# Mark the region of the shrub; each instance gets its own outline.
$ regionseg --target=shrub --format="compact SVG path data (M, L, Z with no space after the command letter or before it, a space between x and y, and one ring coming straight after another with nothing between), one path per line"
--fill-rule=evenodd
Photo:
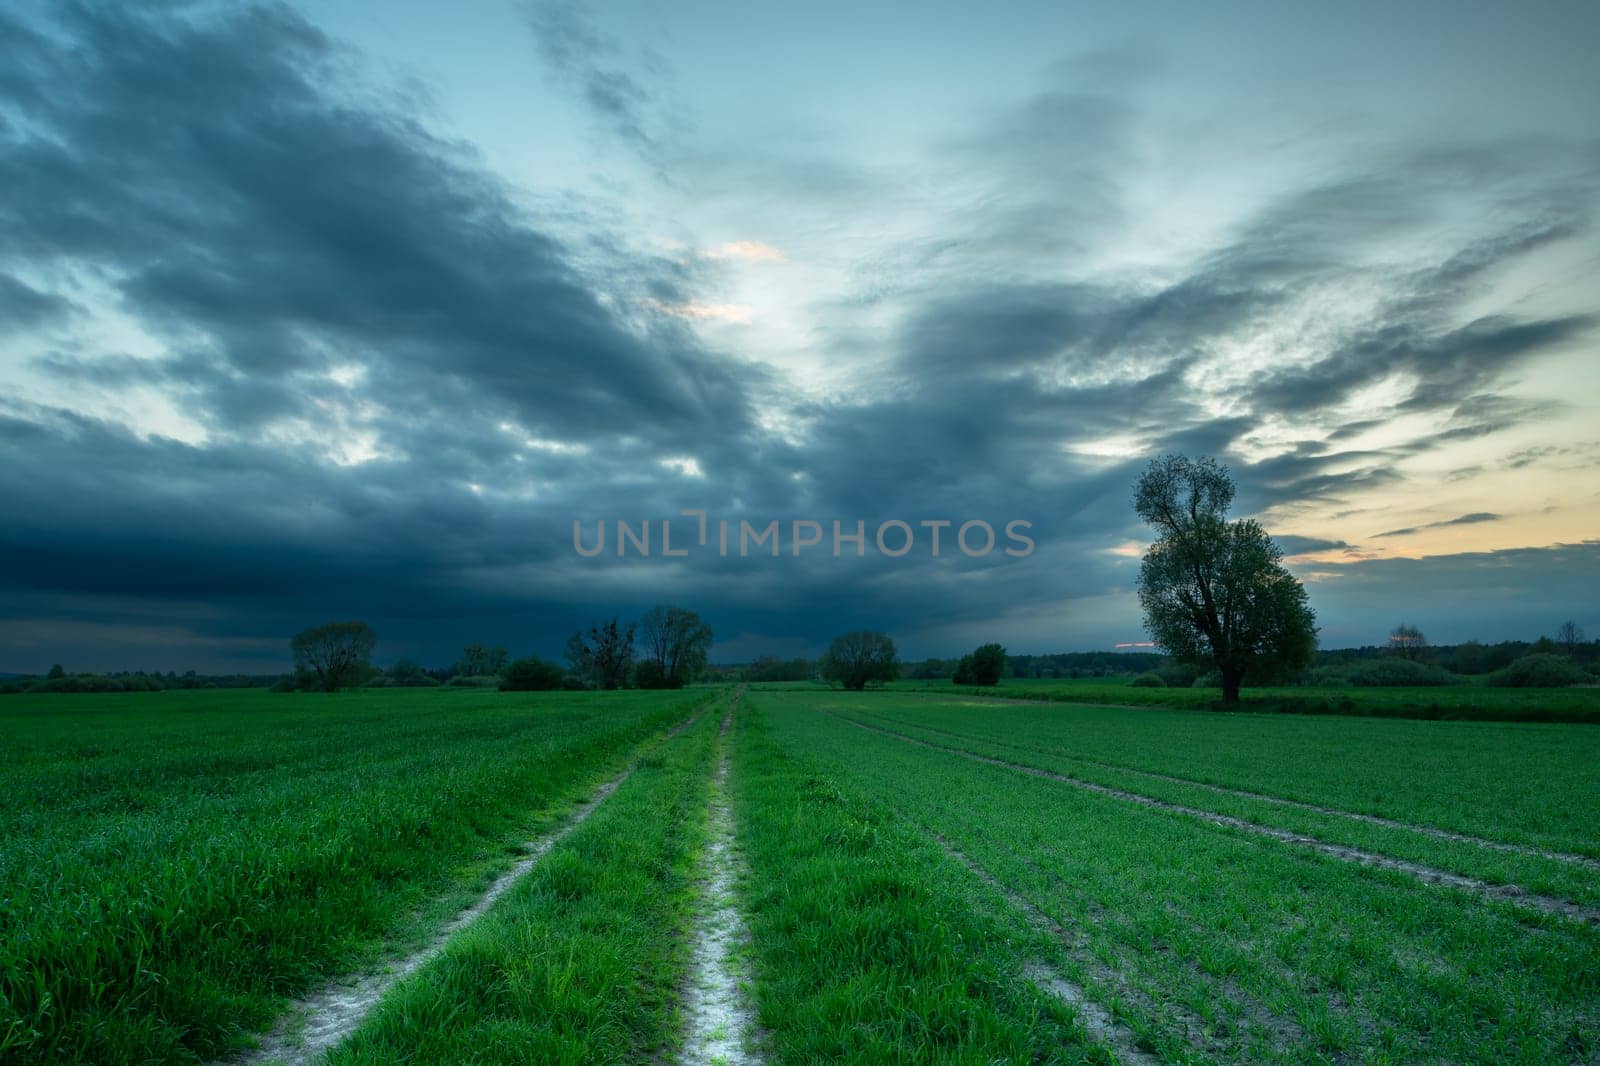
M1316 687L1342 687L1350 684L1350 671L1344 667L1323 666L1314 668L1310 673L1306 683Z
M543 661L535 655L513 661L507 669L503 680L499 682L500 691L548 691L561 688L565 672L557 665Z
M389 685L401 687L431 687L437 685L438 681L426 674L422 666L414 660L404 657L397 660L387 672L386 679Z
M1160 675L1154 672L1146 672L1135 677L1128 683L1132 687L1150 688L1159 687L1167 687L1166 683Z
M638 663L634 672L634 684L641 689L677 689L683 687L684 679L682 675L669 673L663 670L659 663L653 660L645 660Z
M1519 687L1552 688L1592 683L1590 675L1565 658L1556 654L1536 653L1518 659L1488 677L1488 684L1501 687Z
M121 692L129 690L121 680L94 674L75 674L49 678L31 683L26 690L30 693L105 693Z
M449 687L484 688L495 688L501 684L501 678L494 675L456 675L445 684Z
M587 691L593 688L592 684L576 674L568 673L562 679L561 688L566 691Z
M986 687L997 685L1004 673L1006 664L1006 652L1004 647L996 642L979 646L971 655L971 672L973 684Z
M1170 663L1159 667L1155 672L1167 687L1180 688L1186 688L1191 687L1202 672L1192 664Z
M1429 664L1397 657L1383 657L1360 664L1348 672L1348 683L1357 686L1372 687L1439 686L1466 683L1463 678L1439 667Z

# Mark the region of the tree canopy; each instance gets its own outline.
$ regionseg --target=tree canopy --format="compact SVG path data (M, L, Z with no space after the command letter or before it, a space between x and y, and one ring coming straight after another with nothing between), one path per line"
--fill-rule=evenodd
M952 679L956 685L996 686L1006 670L1006 649L998 643L989 643L979 647L971 654L961 658Z
M680 607L658 606L645 613L639 624L640 641L645 653L645 660L653 668L639 671L640 687L663 687L678 688L694 679L705 667L713 635L711 627L703 621L697 613Z
M1153 461L1137 484L1134 509L1159 535L1143 557L1137 588L1148 631L1157 644L1181 662L1215 667L1221 673L1224 704L1236 704L1243 680L1268 678L1309 665L1316 647L1315 616L1302 585L1282 564L1282 552L1257 522L1250 519L1228 521L1226 514L1236 490L1227 470L1208 457L1195 460L1175 454Z
M827 651L819 662L819 672L824 679L838 682L848 689L860 691L870 682L892 681L898 676L898 664L895 645L892 639L884 633L863 630L850 632L834 639Z
M322 690L331 691L361 682L370 669L369 660L377 639L371 626L361 621L328 623L304 629L291 639L291 647L297 671L311 675Z
M566 654L569 661L581 675L589 677L602 688L610 690L622 687L628 680L633 664L635 627L631 624L624 627L614 618L583 633L575 634L568 642Z

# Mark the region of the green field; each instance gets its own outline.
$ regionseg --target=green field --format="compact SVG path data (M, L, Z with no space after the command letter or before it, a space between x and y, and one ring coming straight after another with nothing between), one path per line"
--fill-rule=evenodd
M204 1061L269 1024L285 998L417 940L513 861L516 849L623 764L634 745L679 719L704 695L624 693L540 696L471 691L358 691L330 696L221 690L100 697L10 697L0 712L0 1061Z
M1343 686L1249 686L1241 694L1242 709L1256 712L1456 720L1525 721L1600 723L1600 685L1555 689L1498 688L1474 683L1445 686L1373 687ZM1126 679L1033 679L1007 678L994 688L956 687L948 679L899 681L889 687L899 691L923 691L1044 701L1125 706L1150 706L1196 709L1220 709L1222 693L1216 688L1135 687Z
M512 693L386 689L325 696L231 691L12 699L0 706L0 1062L247 1062L257 1040L285 1062L311 1061L326 989L371 988L370 1002L336 1026L328 1062L704 1062L696 1027L721 1017L731 1062L1597 1062L1600 1048L1600 730L1581 725L1252 714L1001 701L900 688L851 695L794 685L663 693ZM722 954L702 950L717 922L707 887L719 877L732 886ZM537 840L520 877L496 880ZM504 894L458 918L494 882Z

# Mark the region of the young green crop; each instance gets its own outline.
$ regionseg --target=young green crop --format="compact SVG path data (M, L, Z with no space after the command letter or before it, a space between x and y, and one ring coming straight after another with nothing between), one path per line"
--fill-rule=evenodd
M1488 687L1479 683L1436 687L1302 686L1247 686L1241 693L1241 710L1277 714L1478 721L1600 723L1600 687L1526 690ZM1015 679L1004 679L997 688L954 686L948 679L903 681L890 686L901 691L926 691L940 694L1006 698L1112 706L1164 707L1213 710L1221 707L1221 691L1214 688L1139 687L1122 680L1084 679Z
M724 707L708 709L692 728L642 757L637 770L573 833L541 859L482 919L450 941L443 953L390 992L354 1036L328 1058L334 1066L405 1061L452 1063L628 1064L651 1061L679 1039L677 990L684 980L688 951L682 933L694 889L696 858L705 840L705 816L712 761Z
M886 691L850 700L838 693L818 705L860 708L896 719L1117 768L1148 771L1360 813L1425 824L1496 840L1600 856L1600 824L1592 815L1600 806L1600 730L1569 724L1444 722L1266 715L991 702L976 698L938 698Z
M788 752L804 753L943 838L999 881L1081 939L1080 950L1056 961L1102 1003L1114 1003L1136 1028L1164 1035L1188 1034L1190 1056L1217 1061L1320 1061L1339 1056L1382 1061L1585 1061L1600 1051L1600 930L1428 885L1399 874L1358 867L1288 846L867 732L816 711L816 697L764 696L775 740ZM1083 965L1084 957L1103 961L1101 970Z
M1068 753L1077 749L1058 739L1031 741L1026 726L1012 719L992 722L971 713L955 720L917 708L872 707L857 703L833 712L875 728L883 728L937 746L954 748L1187 807L1195 808L1448 872L1594 908L1600 907L1600 861L1572 853L1539 854L1533 851L1508 851L1492 838L1442 839L1428 831L1438 828L1415 822L1413 828L1368 822L1344 814L1287 805L1265 795L1240 795L1196 782L1185 782Z
M743 719L737 735L733 776L734 808L750 873L743 889L750 935L756 1009L773 1063L881 1063L1106 1062L1106 1051L1089 1043L1068 1009L1049 999L1021 978L1025 959L1048 951L1044 937L1011 911L991 911L958 864L873 802L866 801L850 778L826 770L822 752L791 743L780 749L770 734L764 696Z
M632 693L533 695L391 688L330 695L224 691L9 699L0 705L0 1058L7 1062L197 1061L217 1057L269 1024L287 997L417 942L513 861L514 848L553 823L567 806L621 767L635 744L685 715L705 695Z

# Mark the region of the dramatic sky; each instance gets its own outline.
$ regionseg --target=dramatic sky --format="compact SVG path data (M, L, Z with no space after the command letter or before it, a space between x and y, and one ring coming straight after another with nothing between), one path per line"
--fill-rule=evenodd
M1163 451L1219 456L1239 480L1238 512L1260 518L1308 585L1328 647L1377 642L1402 618L1439 640L1532 638L1569 618L1600 632L1600 8L1592 3L655 4L330 0L293 6L21 2L0 11L0 668L282 670L291 632L322 619L366 618L380 631L380 662L405 653L442 666L469 640L554 655L576 625L670 601L699 609L718 633L717 660L812 653L845 628L884 628L915 658L996 639L1021 652L1100 648L1143 638L1132 583L1147 537L1128 504L1138 470ZM1031 521L1032 554L965 557L946 540L934 559L921 521ZM737 555L738 520L783 523L783 557ZM653 522L652 556L615 555L616 520ZM904 557L879 554L871 531L896 518L919 535ZM868 528L866 557L832 555L833 521ZM587 559L573 548L573 522L608 524L607 552ZM791 554L793 520L820 522L823 544ZM660 521L668 518L687 556L660 556ZM716 552L716 520L734 523L732 558ZM707 547L684 508L708 512Z

